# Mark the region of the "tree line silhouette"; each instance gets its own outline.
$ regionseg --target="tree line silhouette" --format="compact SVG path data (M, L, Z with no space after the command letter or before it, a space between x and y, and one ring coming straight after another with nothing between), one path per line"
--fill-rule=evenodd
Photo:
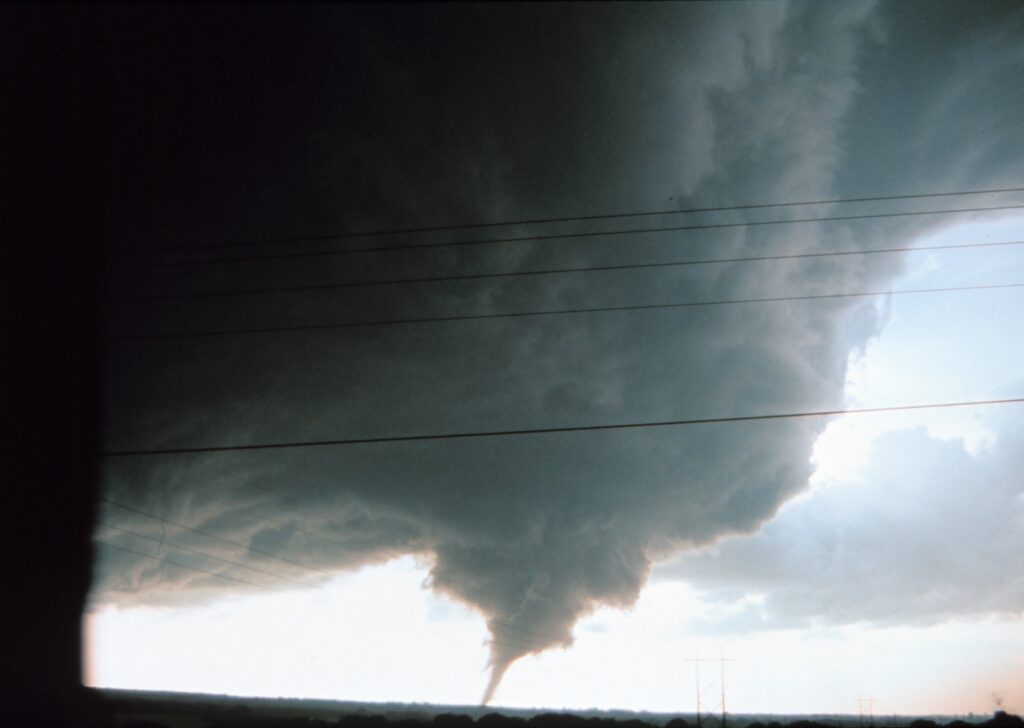
M620 719L600 717L588 717L559 713L545 713L526 718L492 712L475 719L466 714L440 713L430 720L409 718L391 719L383 715L345 715L333 721L306 717L261 716L244 704L222 710L223 715L207 717L206 728L309 728L333 726L340 728L657 728L657 724L637 719ZM944 724L928 719L917 719L909 722L899 721L904 728L1024 728L1024 718L998 710L991 719L981 722L954 720ZM736 721L746 728L836 728L837 721L800 720L785 722L745 722L741 718ZM120 728L172 728L168 724L148 719L141 719L119 724ZM697 724L681 718L674 718L663 724L662 728L696 728ZM855 718L837 719L844 725L853 725ZM706 723L721 722L710 718Z

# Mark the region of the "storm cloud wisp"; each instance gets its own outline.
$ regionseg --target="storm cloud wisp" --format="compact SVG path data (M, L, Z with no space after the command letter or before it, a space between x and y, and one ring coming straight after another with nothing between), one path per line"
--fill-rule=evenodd
M981 70L961 61L956 82L934 81L921 105L882 120L874 100L894 91L880 59L915 53L903 13L862 5L779 4L465 9L319 9L297 14L308 49L294 57L224 56L206 47L200 82L153 50L167 93L154 102L155 137L171 140L149 160L159 170L150 222L172 240L264 238L334 230L429 226L439 221L552 217L574 212L678 208L1011 185L1012 133L991 122L987 85L968 83ZM508 668L523 655L572 643L575 621L598 606L634 604L655 561L732 534L753 532L808 483L811 448L825 421L795 420L688 427L106 460L106 521L169 544L187 544L226 561L187 561L207 571L268 584L242 565L313 583L331 573L415 552L431 562L430 587L479 610L492 633L489 702ZM619 313L113 344L109 355L109 442L112 450L567 426L809 410L841 407L847 356L877 329L871 303L816 301L687 310ZM270 326L348 320L864 290L883 287L901 267L897 255L835 260L805 260L369 288L137 305L113 310L111 326L129 330L193 330L258 321ZM669 260L685 255L716 257L880 248L940 223L919 217L906 221L773 226L409 251L115 273L114 293L193 291ZM93 602L188 604L246 586L129 552L101 550ZM920 138L928 107L948 103L949 94L964 96L958 130L987 125L984 140L951 147L938 132ZM997 75L1020 69L1020 52L995 22L980 19L962 42L990 47ZM895 132L917 141L890 154L903 165L898 177L876 153ZM274 10L258 9L250 20L254 46L275 27ZM100 526L100 539L141 551L140 536ZM385 239L465 241L463 230ZM735 212L669 219L701 222L752 219ZM544 226L545 233L601 229L598 222ZM259 250L315 250L320 241ZM512 226L501 233L535 235L538 227ZM200 180L189 176L201 159L210 169ZM202 23L231 25L215 11Z

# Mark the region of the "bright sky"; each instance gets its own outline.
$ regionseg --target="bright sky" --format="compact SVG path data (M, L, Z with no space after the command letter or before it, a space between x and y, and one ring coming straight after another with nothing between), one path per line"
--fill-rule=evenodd
M890 312L884 331L859 355L851 356L846 389L847 405L853 408L929 402L984 399L1009 395L999 389L1024 376L1024 345L1020 344L1024 329L1013 314L1024 309L1024 294L1019 288L947 294L898 296L878 302L879 308ZM992 433L981 423L985 414L976 409L952 409L853 417L833 421L815 446L816 472L812 482L819 485L833 478L856 475L871 442L885 431L925 426L932 436L945 439L962 438L969 453L991 443ZM1020 282L1024 277L1024 246L918 252L907 257L907 273L892 283L892 289L933 288L980 284ZM952 227L917 242L921 246L968 243L1024 240L1024 220L1017 217L987 223Z
M857 697L874 698L875 714L955 714L991 712L998 694L1007 710L1024 711L1024 617L953 622L911 627L835 626L716 635L702 630L712 608L680 581L654 580L646 587L636 607L626 612L604 608L576 625L576 645L517 661L501 685L494 703L510 707L603 708L690 712L695 709L693 656L730 658L725 674L729 711L790 713L857 712ZM463 704L477 703L486 681L487 633L481 617L465 607L435 596L424 586L429 566L408 557L338 577L322 588L227 599L206 607L109 609L87 617L87 682L94 686L252 695ZM1021 395L1009 387L1024 380L1024 332L1019 314L1024 308L1024 291L1012 289L902 297L883 302L890 317L881 335L851 360L846 402L853 407ZM974 409L844 418L831 423L815 448L816 471L810 491L785 507L795 509L824 489L854 488L873 441L886 431L924 426L932 437L961 440L972 455L994 445L996 435ZM1024 249L1004 248L913 253L894 289L1024 281ZM1024 218L953 228L918 242L923 245L1024 239ZM720 710L718 664L704 663L705 710Z

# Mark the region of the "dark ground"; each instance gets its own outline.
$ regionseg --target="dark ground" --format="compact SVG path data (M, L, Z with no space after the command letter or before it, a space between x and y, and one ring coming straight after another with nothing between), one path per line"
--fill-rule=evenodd
M583 711L563 713L481 706L450 706L394 703L374 704L325 700L249 698L104 689L102 693L117 717L117 725L138 728L240 728L244 727L269 728L299 726L338 726L342 728L558 728L695 728L722 728L720 718L706 716L699 724L694 714L638 713L627 711ZM872 720L854 715L785 716L740 714L727 716L727 728L887 728L1024 728L1024 719L998 711L993 717L978 716L966 720L949 716L877 716Z

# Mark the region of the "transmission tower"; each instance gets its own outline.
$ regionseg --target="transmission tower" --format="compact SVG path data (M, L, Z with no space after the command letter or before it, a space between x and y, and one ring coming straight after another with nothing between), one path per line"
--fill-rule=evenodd
M702 702L702 688L709 687L702 684L700 673L700 666L702 662L719 662L719 688L720 692L721 728L726 728L727 722L727 716L725 678L725 663L734 661L733 659L722 656L717 658L702 658L698 655L693 658L689 658L684 661L694 663L696 696L696 722L697 728L703 728L703 718L704 714Z
M866 716L869 728L874 728L874 707L875 699L870 697L866 698L858 696L857 700L859 710L860 724L861 728L865 727L865 718Z

